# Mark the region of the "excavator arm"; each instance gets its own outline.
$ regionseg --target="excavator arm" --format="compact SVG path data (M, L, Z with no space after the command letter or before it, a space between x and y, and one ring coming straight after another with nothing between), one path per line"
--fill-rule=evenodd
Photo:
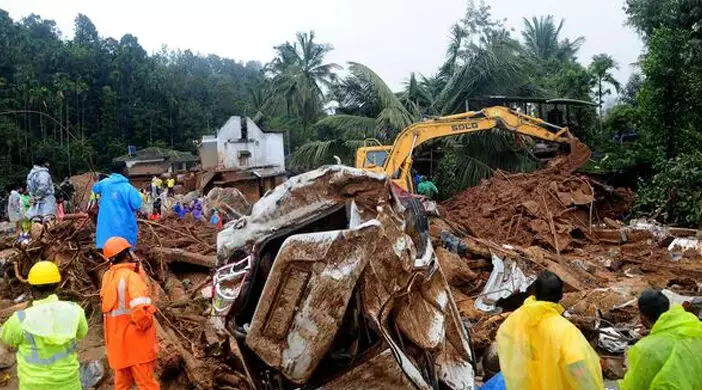
M443 117L436 118L413 124L400 133L391 147L373 147L373 151L359 150L360 155L389 149L388 156L384 159L382 167L378 165L367 165L367 159L362 156L357 156L357 167L385 173L401 188L407 192L412 192L411 166L412 162L412 153L419 145L430 140L450 136L500 129L547 141L571 145L571 159L570 164L575 168L586 162L590 157L591 153L589 148L571 135L567 128L554 125L537 118L522 114L501 106L496 106L481 110Z

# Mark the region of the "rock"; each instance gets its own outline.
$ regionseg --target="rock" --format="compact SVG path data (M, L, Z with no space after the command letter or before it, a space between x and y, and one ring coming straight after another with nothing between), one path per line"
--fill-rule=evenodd
M101 382L105 375L105 368L101 360L93 360L88 362L80 364L80 374L81 384L83 389L88 389L97 386Z
M5 369L11 367L15 364L16 360L16 354L6 349L4 345L0 344L0 369Z

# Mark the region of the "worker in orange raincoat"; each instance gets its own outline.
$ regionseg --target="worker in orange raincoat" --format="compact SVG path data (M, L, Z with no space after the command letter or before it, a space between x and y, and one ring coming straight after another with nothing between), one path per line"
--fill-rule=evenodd
M131 245L123 237L113 237L107 240L103 248L103 255L113 263L110 268L103 276L101 292L102 309L104 317L104 332L108 363L115 373L115 390L129 390L135 382L139 390L160 389L154 373L158 350L155 325L153 317L155 310L146 281L146 276L140 268L140 263L136 261L131 252Z
M558 303L563 295L563 283L557 275L547 271L539 275L534 285L535 296L528 297L522 307L513 312L500 327L497 334L498 356L507 389L532 390L554 389L569 390L600 390L604 387L599 357L578 329L561 315L565 309Z

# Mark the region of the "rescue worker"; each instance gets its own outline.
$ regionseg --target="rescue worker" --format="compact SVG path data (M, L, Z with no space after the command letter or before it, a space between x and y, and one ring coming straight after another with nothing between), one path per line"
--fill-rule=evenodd
M146 276L140 268L140 264L133 256L131 252L132 247L128 241L121 237L111 237L104 246L102 255L113 263L103 277L101 292L101 306L104 317L104 332L108 363L114 371L115 383L113 387L117 390L129 390L134 383L141 390L159 389L159 385L154 376L158 348L154 318L155 309L150 297L149 287L146 282Z
M426 176L421 176L419 184L417 187L417 192L421 195L425 196L431 200L438 195L438 189L432 181L428 180Z
M24 310L15 312L2 326L1 338L3 343L17 349L17 372L20 390L72 390L81 389L79 370L79 363L76 352L76 344L88 333L88 325L83 309L73 302L59 300L56 294L61 278L58 267L51 261L39 261L30 270L28 278L33 299L31 306Z
M56 199L54 193L54 185L49 170L50 163L45 157L38 157L35 161L34 166L27 177L27 189L30 196L30 200L31 206L27 214L27 218L32 221L35 217L43 220L48 217L56 215Z
M162 184L162 180L158 177L157 176L153 176L151 183L152 197L155 198L159 196L160 194Z
M137 189L133 187L125 176L127 167L125 161L117 161L112 164L110 176L100 181L93 186L93 191L99 199L99 204L95 239L97 250L102 249L108 238L115 236L124 237L132 246L136 246L138 230L136 212L142 207L142 199Z
M172 197L174 196L174 189L176 182L176 180L172 177L167 180L167 196Z
M563 296L563 282L558 276L550 272L546 271L538 276L534 284L535 296L528 297L522 306L511 314L498 329L497 338L499 362L507 389L533 390L550 389L576 390L604 389L599 357L578 329L561 315L565 309L558 303Z
M638 301L642 323L651 330L649 334L634 345L627 353L629 368L624 378L619 384L620 390L641 389L671 389L702 390L702 324L696 316L688 312L680 305L670 306L669 299L660 291L649 289L643 292Z
M497 347L497 343L493 342L490 345L483 355L482 363L484 374L483 379L484 383L480 390L506 390L503 374L500 371Z
M16 230L19 235L22 231L22 222L23 216L22 203L22 199L20 194L21 188L17 185L12 187L8 200L7 212L9 221L15 225Z

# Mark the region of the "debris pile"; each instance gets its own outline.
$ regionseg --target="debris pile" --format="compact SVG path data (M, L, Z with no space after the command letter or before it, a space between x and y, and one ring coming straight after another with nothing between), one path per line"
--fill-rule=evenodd
M686 296L688 301L698 300L702 286L693 280L702 277L702 256L697 238L702 232L694 230L663 227L644 221L633 221L626 225L617 221L628 212L633 200L632 192L624 189L615 189L587 177L552 167L529 174L506 174L499 172L492 178L439 205L444 219L432 219L430 232L434 244L442 267L451 285L461 315L470 323L473 346L479 354L495 339L496 331L509 312L517 308L528 295L528 288L541 270L549 270L559 275L565 284L567 292L562 302L566 310L565 314L597 347L598 352L620 366L624 347L640 338L642 332L636 300L641 291L650 287L662 289L672 296ZM612 379L618 379L624 371L608 368L604 373Z
M483 181L480 185L469 189L443 204L442 213L447 219L460 225L472 236L488 239L502 243L511 243L524 246L540 245L559 252L568 250L577 239L584 238L591 230L591 226L606 218L616 218L630 207L634 197L630 191L622 189L615 190L580 175L574 175L552 167L547 169L528 174L515 174L509 175L499 172L490 180Z
M161 350L157 368L164 388L253 388L251 377L275 388L283 375L297 385L310 378L335 377L339 387L366 374L363 370L340 371L370 356L379 369L375 380L388 379L379 370L394 366L388 348L427 360L440 343L421 335L445 335L457 341L460 327L441 318L460 318L469 326L474 354L456 352L460 343L444 343L440 355L444 366L470 355L478 362L506 317L522 303L538 273L547 269L562 277L567 292L562 302L567 316L597 348L605 360L605 374L614 380L622 376L622 355L625 347L642 336L635 299L646 287L662 288L673 302L691 302L702 308L702 259L697 230L664 227L645 221L618 222L629 210L634 196L628 190L616 189L572 171L573 164L555 164L531 174L498 174L439 206L441 216L429 220L429 235L442 273L424 275L416 272L430 263L432 255L415 257L412 235L400 229L410 220L388 209L389 191L385 177L345 168L321 170L294 177L251 206L237 189L212 190L204 199L203 210L208 216L215 209L231 224L222 232L211 224L186 217L180 220L167 211L159 221L139 220L139 242L136 251L152 281ZM0 282L0 321L29 304L24 281L31 265L42 258L56 262L64 275L61 295L84 306L90 322L89 342L81 343L80 358L103 359L99 287L107 263L94 248L94 222L86 214L69 214L63 221L33 227L30 241L0 240L0 261L5 276ZM315 332L334 353L296 348L307 338L281 338L292 324L310 317L353 337L349 345L322 332ZM254 301L216 300L220 292L211 285L213 269L232 260L230 279L264 298L260 314ZM315 300L337 296L349 310L339 321L312 316L314 305L299 298L314 293ZM88 173L71 179L75 186L74 204L86 204L95 178ZM399 307L392 332L369 336L386 325L389 317L380 318L391 303ZM313 354L316 362L297 359L301 372L280 359L282 349L298 355ZM370 253L367 271L343 256L364 248ZM218 304L236 308L242 315L232 319L211 316ZM272 279L255 274L249 282L237 266L252 268L252 260ZM443 380L473 369L467 362L461 370L423 373ZM408 291L391 300L390 287L399 291L414 283L426 290ZM201 196L195 192L168 200L186 205ZM247 365L239 346L246 345L249 360L254 352L266 357ZM398 347L391 342L396 334L405 334L414 344ZM439 287L446 277L456 308ZM103 378L96 388L109 389L110 378ZM289 299L273 291L279 284L284 293L297 298ZM311 374L322 360L323 373L316 377ZM406 262L383 262L401 254ZM434 367L432 361L418 361L419 367ZM312 288L305 287L312 274L317 275ZM10 362L0 367L15 376ZM355 280L361 278L363 288L354 290ZM373 310L374 316L366 317L363 310ZM218 233L223 245L216 250ZM344 230L346 235L327 234ZM279 307L264 314L264 308ZM353 274L353 283L344 281Z
M158 372L165 388L184 388L191 387L209 389L227 386L244 389L249 388L222 358L227 339L213 331L208 321L210 298L208 291L210 272L216 261L215 248L217 229L206 223L197 223L168 217L157 222L139 220L140 236L136 251L152 281L151 286L157 305L157 331L161 349L158 364ZM90 325L89 340L81 343L78 356L81 360L90 355L106 364L102 342L102 315L99 302L100 279L109 265L94 248L94 223L84 214L67 215L65 220L44 225L35 224L30 241L18 242L9 236L0 242L0 260L4 265L4 278L0 288L0 320L4 321L15 311L26 307L29 299L25 283L29 269L39 258L55 261L63 274L60 297L77 302L85 309ZM98 388L110 388L111 379L103 378ZM6 372L15 377L14 366Z

